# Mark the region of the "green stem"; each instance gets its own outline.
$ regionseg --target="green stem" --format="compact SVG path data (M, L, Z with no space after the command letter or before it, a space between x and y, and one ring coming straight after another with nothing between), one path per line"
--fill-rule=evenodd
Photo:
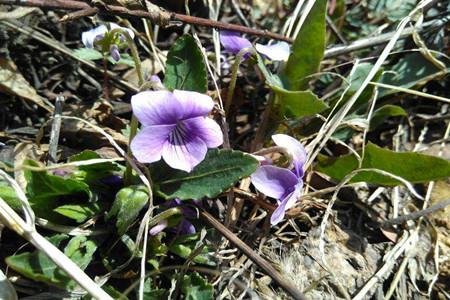
M160 222L163 220L170 218L170 217L175 215L182 214L182 209L179 207L174 207L166 210L155 216L149 220L149 226L150 228L155 226Z
M244 55L248 53L252 53L254 52L253 48L244 48L239 51L239 52L236 57L233 65L232 70L231 78L229 87L226 101L225 106L225 113L228 117L230 106L231 108L232 101L237 79L237 75L239 70L239 67L243 60Z
M133 40L127 32L118 28L111 31L112 34L119 33L123 35L127 39L127 44L131 51L131 55L135 64L136 72L138 76L138 84L140 89L144 83L144 81L141 62L139 56L136 45ZM132 139L136 136L139 123L137 119L133 113L132 115L130 125L130 131L128 147L127 152L128 157L132 157L131 149L129 145L131 144ZM127 162L126 166L126 170L124 176L124 180L125 186L131 184L132 170L131 165Z
M269 99L267 104L263 113L261 122L257 129L256 133L255 138L251 146L251 151L254 152L262 147L269 131L270 130L269 126L271 122L274 123L279 123L275 120L273 120L272 115L273 106L275 105L275 96L273 92L272 91L269 95Z

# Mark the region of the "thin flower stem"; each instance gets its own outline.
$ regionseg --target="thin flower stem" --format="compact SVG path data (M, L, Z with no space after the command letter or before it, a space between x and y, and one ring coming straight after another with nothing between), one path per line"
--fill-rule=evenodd
M229 109L230 109L236 84L238 71L239 71L239 67L242 62L244 56L248 53L252 53L254 50L250 48L242 48L236 56L235 61L232 68L232 72L229 89L228 90L227 97L225 105L225 113L227 117L229 114Z
M266 137L269 124L270 120L274 121L273 120L271 116L272 112L272 109L275 103L275 96L273 92L270 92L269 97L269 99L262 116L261 122L256 132L255 138L253 142L251 147L251 151L255 151L263 146L265 138Z
M109 85L108 66L108 60L107 55L104 54L103 57L103 82L103 91L104 97L107 101L111 100L109 98Z
M131 52L131 55L135 64L136 72L138 76L138 83L140 89L144 83L144 79L142 71L142 66L140 58L134 41L129 34L125 31L119 28L110 31L113 33L118 32L122 34L126 39ZM130 123L129 145L128 143L127 156L132 157L131 149L130 146L132 139L136 136L139 123L137 119L133 113L132 115ZM130 184L131 180L132 173L132 169L131 165L127 162L124 176L124 180L125 186Z

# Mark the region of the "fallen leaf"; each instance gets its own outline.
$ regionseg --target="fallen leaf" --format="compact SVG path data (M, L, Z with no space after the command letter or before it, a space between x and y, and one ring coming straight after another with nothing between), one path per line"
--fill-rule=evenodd
M17 68L14 62L5 58L0 58L0 91L7 94L21 97L25 99L33 102L39 106L43 108L49 112L53 112L54 108L53 105L37 94L36 90L32 87L22 75Z

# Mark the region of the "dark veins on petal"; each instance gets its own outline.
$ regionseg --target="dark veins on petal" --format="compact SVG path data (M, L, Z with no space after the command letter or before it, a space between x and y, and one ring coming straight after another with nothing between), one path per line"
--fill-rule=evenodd
M185 124L181 121L178 121L176 126L169 136L169 143L176 146L183 145L184 145L190 141L193 137L193 136L188 134L188 131Z

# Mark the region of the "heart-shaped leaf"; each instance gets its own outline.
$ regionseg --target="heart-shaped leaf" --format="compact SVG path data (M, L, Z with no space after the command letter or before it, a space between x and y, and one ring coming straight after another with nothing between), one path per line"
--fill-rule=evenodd
M154 174L154 181L158 186L157 191L161 196L167 199L179 198L182 200L192 199L196 200L205 197L214 197L235 184L239 179L249 176L256 170L258 163L256 159L240 151L211 149L213 150L209 150L204 160L189 173L183 171L171 169L162 162L155 164L153 170L164 170L164 172L159 171Z
M204 94L207 90L207 76L206 69L201 52L193 37L189 35L184 35L176 40L175 44L171 47L167 56L166 67L166 71L164 80L164 84L167 88L172 90L174 89L196 91Z
M27 252L7 257L6 262L12 269L28 278L38 281L48 283L64 289L73 289L77 284L61 270L53 262L48 256L39 250L37 250L31 253ZM71 239L65 248L64 254L73 261L83 270L88 266L92 259L92 257L97 248L97 243L84 236L78 236ZM62 241L67 240L69 236L60 234L51 237L49 241L53 244L58 247Z

